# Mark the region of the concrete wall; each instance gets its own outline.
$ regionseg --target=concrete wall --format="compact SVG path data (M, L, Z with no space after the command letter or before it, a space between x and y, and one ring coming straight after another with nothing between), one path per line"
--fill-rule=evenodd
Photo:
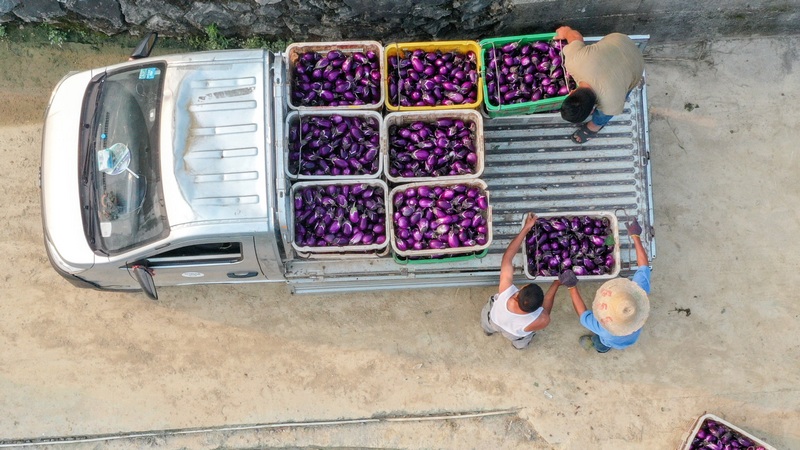
M230 0L0 0L0 23L78 23L109 34L155 30L164 35L199 33L209 24L215 23L223 34L241 36L260 35L268 39L287 39L298 41L375 39L384 42L417 40L470 39L508 35L548 32L561 23L568 24L588 35L601 35L615 30L630 34L650 34L655 41L694 41L721 36L770 35L800 32L800 0L735 0L723 1L701 0L428 0Z

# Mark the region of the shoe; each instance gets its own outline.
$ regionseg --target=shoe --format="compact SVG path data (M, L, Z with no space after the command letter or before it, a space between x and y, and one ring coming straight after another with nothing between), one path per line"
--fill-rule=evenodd
M584 336L580 336L579 341L580 346L585 350L588 351L595 349L592 338L592 335L582 335Z
M603 127L602 127L597 131L591 131L585 123L579 129L572 134L570 138L574 143L579 144L583 144L596 136Z

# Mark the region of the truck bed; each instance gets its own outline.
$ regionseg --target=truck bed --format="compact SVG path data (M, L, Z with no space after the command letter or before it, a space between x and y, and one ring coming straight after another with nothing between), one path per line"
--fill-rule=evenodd
M400 264L389 254L380 257L358 258L292 259L286 263L286 277L295 293L329 292L430 287L459 287L497 284L501 258L509 242L519 232L524 212L606 211L615 213L620 223L622 277L635 271L636 256L623 224L637 216L644 230L650 230L653 219L652 191L647 119L646 86L645 82L632 91L623 113L614 117L597 137L583 145L574 144L569 138L576 126L562 120L558 112L501 118L484 118L485 152L485 169L481 178L488 184L490 203L493 209L493 241L485 257L466 261L426 264ZM531 283L524 275L522 250L514 259L517 283ZM656 256L655 240L651 233L644 232L641 238L652 259Z

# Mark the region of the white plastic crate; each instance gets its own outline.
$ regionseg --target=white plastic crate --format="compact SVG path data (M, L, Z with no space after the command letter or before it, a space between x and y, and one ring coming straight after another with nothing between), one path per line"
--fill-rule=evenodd
M708 413L702 415L696 420L694 425L688 436L679 447L678 450L692 450L692 443L698 432L707 420L712 420L721 424L728 428L732 431L753 442L753 447L741 447L745 449L761 447L766 450L776 450L774 447L737 426L715 415Z
M290 210L288 227L293 248L300 254L309 255L319 253L364 253L368 252L381 253L388 245L388 230L391 226L390 219L390 212L388 194L388 186L383 180L375 179L368 180L315 181L298 182L292 185L290 197ZM298 190L307 187L315 187L333 185L341 186L346 185L357 185L360 184L366 184L369 186L380 188L383 196L385 207L385 232L386 240L381 244L366 244L338 246L312 246L298 245L295 240L295 207L294 203Z
M479 178L483 173L485 161L483 119L481 115L475 110L439 110L431 111L394 112L387 115L382 122L381 143L381 151L386 179L395 184L417 182L462 180ZM475 131L472 135L472 139L478 159L474 173L470 174L433 177L395 177L390 174L389 131L393 125L402 126L418 121L432 123L441 118L461 119L466 123L475 123Z
M493 237L492 226L492 209L486 183L479 179L471 179L467 180L435 181L411 183L399 185L392 189L388 198L389 241L395 254L404 257L420 257L436 255L456 255L468 253L476 253L481 252L486 249L491 245ZM410 188L417 188L421 186L436 187L434 186L449 187L459 184L463 184L469 187L478 187L487 198L488 207L483 213L487 223L486 243L482 245L441 249L405 250L399 250L396 244L395 224L393 219L394 213L394 206L393 201L395 194Z
M285 121L283 141L284 141L283 150L284 170L286 174L290 179L302 180L339 180L348 179L352 180L365 179L372 179L379 178L383 172L383 159L381 155L381 147L383 138L382 134L384 129L383 124L383 118L381 114L375 111L359 110L340 110L328 109L324 111L293 111L288 114ZM378 155L376 156L378 164L376 172L359 175L310 175L300 174L297 166L292 163L289 158L291 142L289 137L291 128L296 122L308 117L330 117L335 115L339 115L345 117L360 117L366 119L371 119L375 121L377 130L381 142L378 146ZM334 147L334 152L339 150Z
M577 276L578 279L585 280L604 280L616 278L621 270L618 221L614 213L601 211L580 211L576 212L540 213L535 214L540 218L548 219L555 217L565 217L570 219L577 216L582 217L586 216L598 219L606 218L609 222L609 227L612 231L612 235L614 242L614 247L613 254L615 262L613 267L610 273L602 275L587 275ZM523 262L524 272L527 278L545 282L558 280L558 276L541 276L531 273L528 262L529 251L533 249L528 249L527 238L523 243ZM522 217L522 223L524 223L526 215Z
M285 51L288 64L287 72L288 100L289 109L304 111L323 111L333 109L342 109L355 110L359 109L380 110L383 106L386 95L385 88L386 70L384 60L384 48L379 42L370 40L362 41L318 42L296 43L290 44ZM321 53L326 53L332 50L337 50L349 55L358 52L374 51L377 56L382 78L379 83L380 97L379 102L361 105L315 106L304 106L296 104L293 97L295 76L294 71L298 58L303 54L310 51Z

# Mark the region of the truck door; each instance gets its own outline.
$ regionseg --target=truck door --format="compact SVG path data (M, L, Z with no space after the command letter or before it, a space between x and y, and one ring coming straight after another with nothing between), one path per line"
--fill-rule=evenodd
M135 261L128 264L129 274L133 265L143 265L152 271L155 286L168 286L194 284L245 282L264 281L255 253L253 237L238 238L184 242L179 245L165 249L146 258Z

